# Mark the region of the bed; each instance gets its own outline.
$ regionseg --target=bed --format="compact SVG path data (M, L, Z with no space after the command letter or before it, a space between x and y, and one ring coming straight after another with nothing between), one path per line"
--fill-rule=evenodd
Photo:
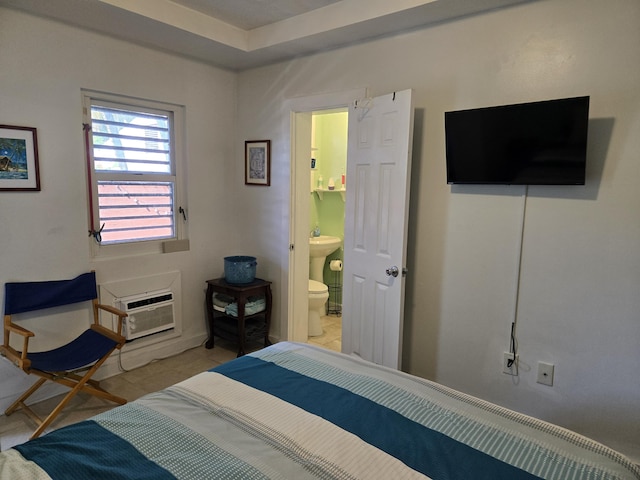
M432 478L438 479L640 479L640 470L628 459L606 447L577 434L416 377L305 344L283 342L232 361L153 394L0 453L0 479L198 479L394 479Z

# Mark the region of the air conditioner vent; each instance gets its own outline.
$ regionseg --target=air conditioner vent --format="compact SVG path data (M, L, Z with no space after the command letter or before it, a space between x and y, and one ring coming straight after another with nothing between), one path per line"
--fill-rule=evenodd
M128 316L123 323L123 334L128 341L141 337L169 330L175 328L174 303L174 299L173 292L169 290L162 290L120 298L118 301L120 309L126 312Z
M172 301L173 297L172 293L168 293L168 294L147 298L129 302L126 305L126 309L130 310L134 309L167 301Z

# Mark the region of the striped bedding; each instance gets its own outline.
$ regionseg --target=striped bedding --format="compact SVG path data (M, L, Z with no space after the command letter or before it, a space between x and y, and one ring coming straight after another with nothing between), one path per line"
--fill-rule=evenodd
M618 453L577 434L460 393L437 384L336 353L306 345L284 342L235 360L156 393L74 425L60 429L0 454L0 478L14 479L297 479L510 479L640 479L640 469Z

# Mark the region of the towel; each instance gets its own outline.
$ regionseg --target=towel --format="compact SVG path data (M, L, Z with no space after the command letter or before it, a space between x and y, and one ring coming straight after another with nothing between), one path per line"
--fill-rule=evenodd
M227 306L234 301L234 298L230 296L219 293L213 294L213 308L216 310L224 313Z
M245 316L255 314L264 311L266 308L266 301L264 297L258 296L252 296L247 299L247 303L245 305ZM229 303L225 308L225 312L226 314L234 317L238 317L238 307L237 302Z

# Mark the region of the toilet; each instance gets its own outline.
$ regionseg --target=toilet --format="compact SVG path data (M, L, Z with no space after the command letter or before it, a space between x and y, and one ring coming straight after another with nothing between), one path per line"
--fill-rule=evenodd
M328 286L318 281L309 279L308 301L309 305L308 324L308 336L320 336L323 332L321 322L321 316L326 314L325 305L329 297Z

